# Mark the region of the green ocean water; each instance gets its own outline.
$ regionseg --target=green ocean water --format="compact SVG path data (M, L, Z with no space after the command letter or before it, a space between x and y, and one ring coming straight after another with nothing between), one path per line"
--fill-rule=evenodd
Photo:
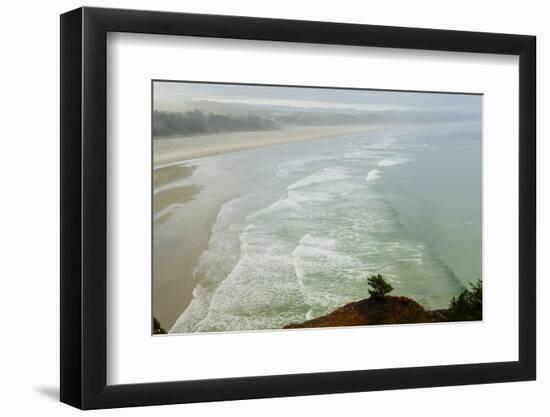
M240 331L274 329L325 314L342 305L368 296L367 277L381 272L394 286L393 294L411 297L430 309L444 307L472 281L482 278L482 186L481 121L469 121L383 128L372 131L312 141L267 147L204 158L193 162L197 167L191 180L205 189L212 186L212 172L239 176L239 186L234 188L234 196L222 205L212 232L208 250L203 253L194 271L195 287L193 300L170 331L176 332ZM185 205L175 214L185 216Z

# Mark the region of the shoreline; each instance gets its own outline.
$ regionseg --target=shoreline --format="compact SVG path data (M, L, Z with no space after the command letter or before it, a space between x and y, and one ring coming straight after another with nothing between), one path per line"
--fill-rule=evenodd
M276 130L260 131L233 132L201 135L155 138L153 140L153 153L154 169L160 169L179 162L183 162L197 158L262 147L327 138L333 135L370 131L381 126L376 124L365 125L319 126L285 128Z
M373 130L379 125L370 126L349 126L283 129L278 131L245 132L162 139L161 152L156 142L154 149L154 199L153 203L154 235L154 254L153 313L168 332L179 317L188 307L193 299L193 292L197 283L193 278L193 271L200 257L208 248L213 227L216 222L221 205L233 196L234 181L229 178L220 179L227 186L223 192L209 186L202 177L204 173L191 160L197 158L211 156L220 156L226 153L250 149L321 139L334 135ZM243 173L236 172L235 179ZM189 144L189 139L193 139L193 144Z

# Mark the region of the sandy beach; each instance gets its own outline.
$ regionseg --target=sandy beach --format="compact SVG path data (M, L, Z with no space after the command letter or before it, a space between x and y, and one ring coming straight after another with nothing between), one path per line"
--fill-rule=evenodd
M158 139L154 141L154 237L154 315L168 331L191 301L196 283L193 279L193 271L201 254L207 249L212 227L215 223L221 204L234 197L237 176L247 175L235 167L235 178L221 177L217 172L200 173L202 185L194 174L200 164L200 158L249 149L319 139L341 134L372 130L376 126L336 126L334 127L317 127L295 128L271 131L249 132L235 132L223 134L205 135Z
M216 213L219 205L207 198L195 200L203 187L195 184L190 184L170 187L172 181L184 181L190 178L195 168L193 165L182 167L165 167L154 171L155 191L153 204L154 232L153 266L154 270L153 291L153 301L154 315L166 329L170 327L192 299L192 292L195 284L192 278L192 271L200 254L207 248L211 228L216 217ZM178 208L185 205L188 209L184 218L177 216Z
M212 155L267 146L324 138L328 136L370 130L377 126L354 125L348 126L343 126L324 126L294 127L277 130L244 132L235 132L205 135L197 135L154 139L154 165L158 167L181 161Z

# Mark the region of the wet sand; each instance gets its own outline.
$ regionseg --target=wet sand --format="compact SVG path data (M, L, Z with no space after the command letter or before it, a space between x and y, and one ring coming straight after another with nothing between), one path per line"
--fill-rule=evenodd
M153 174L154 188L155 193L161 188L173 182L189 176L194 172L195 168L194 166L182 166L175 165L171 166L168 166L161 169L155 169Z
M193 199L199 192L202 187L193 184L184 186L169 188L155 193L153 211L158 214L162 213L165 209L174 204L182 204Z
M195 284L192 278L191 272L200 254L207 248L209 237L209 231L215 218L215 211L213 216L202 228L201 210L196 212L199 218L194 218L195 210L191 210L184 219L179 219L172 214L177 213L177 207L192 203L201 190L201 186L192 184L170 187L166 187L170 182L184 180L192 175L194 169L192 165L182 167L168 167L155 170L154 180L160 189L155 192L153 202L154 227L153 256L153 314L165 329L169 330L173 323L192 299L192 292Z

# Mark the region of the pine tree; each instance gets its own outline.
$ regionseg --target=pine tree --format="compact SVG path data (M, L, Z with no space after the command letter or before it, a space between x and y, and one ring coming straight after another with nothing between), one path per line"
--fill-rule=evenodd
M369 292L370 296L374 298L382 298L393 290L393 287L385 280L381 274L377 274L372 276L368 278L368 283L370 287Z

